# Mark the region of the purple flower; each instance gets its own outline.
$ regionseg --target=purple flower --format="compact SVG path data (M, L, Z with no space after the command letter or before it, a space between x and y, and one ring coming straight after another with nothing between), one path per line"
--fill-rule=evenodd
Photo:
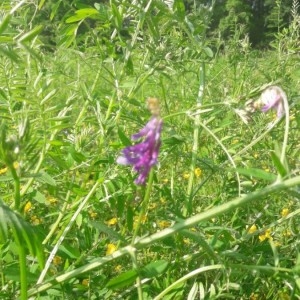
M283 102L285 98L286 101L286 95L285 93L280 87L276 86L270 86L262 93L261 98L261 102L263 106L261 110L263 111L261 112L266 112L272 109L276 111L277 111L277 117L280 118L284 115L284 106Z
M134 170L140 174L135 181L136 184L141 185L145 184L146 179L150 170L153 166L157 164L157 159L161 143L160 139L162 126L162 120L155 114L146 125L136 134L132 135L131 139L136 140L140 138L144 138L143 142L127 147L122 150L122 155L117 158L117 163L124 165L132 165Z

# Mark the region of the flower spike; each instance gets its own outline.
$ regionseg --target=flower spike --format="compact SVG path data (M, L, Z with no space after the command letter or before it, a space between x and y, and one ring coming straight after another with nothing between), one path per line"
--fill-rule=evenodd
M132 135L131 139L136 140L141 138L145 139L142 142L128 147L122 150L122 154L117 158L117 163L123 165L132 165L134 169L139 175L135 181L136 184L141 185L145 184L148 175L152 167L157 164L157 160L161 143L160 137L161 137L162 124L162 120L159 116L159 104L157 98L148 98L148 107L152 114L150 121L136 134Z

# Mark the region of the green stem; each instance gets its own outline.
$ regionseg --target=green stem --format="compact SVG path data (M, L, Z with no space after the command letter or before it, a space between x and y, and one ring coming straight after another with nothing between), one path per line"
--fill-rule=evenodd
M57 232L57 229L60 224L60 223L63 218L65 214L64 214L69 205L68 200L70 195L70 191L68 191L66 199L62 208L56 221L53 226L52 226L50 231L47 236L42 243L43 245L47 244L47 243L55 232Z
M147 187L139 215L138 220L135 227L131 243L132 247L135 243L141 226L142 221L144 218L146 211L148 207L153 181L153 177L154 173L153 168L152 168L149 174L149 177ZM143 300L142 286L141 282L141 278L139 274L139 269L136 255L136 251L132 251L131 255L133 267L137 272L138 274L136 281L136 283L138 294L139 300Z
M187 216L191 214L192 212L192 205L193 195L192 191L194 182L194 171L196 166L197 156L199 145L199 140L200 130L199 132L200 124L200 111L202 104L203 96L205 85L205 63L201 61L199 73L200 73L200 81L197 99L196 102L197 109L194 124L194 129L193 140L192 155L190 169L190 173L188 185L187 190L187 197L185 206L183 209L183 216Z
M19 213L20 211L20 179L13 164L9 164L8 167L10 169L12 176L14 180L14 193L15 191L14 200L14 207Z
M27 294L27 288L28 284L27 279L26 258L26 255L24 245L23 246L20 242L19 245L19 254L20 272L20 279L21 291L21 295L20 299L22 300L26 300L28 299Z
M148 207L150 196L151 191L153 182L154 171L153 167L149 173L149 177L145 194L142 204L138 219L133 235L131 243L131 245L135 244L136 240L136 238L140 229L141 224L144 216Z

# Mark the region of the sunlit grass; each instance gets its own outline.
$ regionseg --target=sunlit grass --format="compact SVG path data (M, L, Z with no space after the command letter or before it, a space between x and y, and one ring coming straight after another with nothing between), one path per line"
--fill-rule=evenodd
M110 56L98 45L85 50L57 47L55 53L41 52L42 62L31 53L16 48L22 59L18 65L8 56L0 57L1 119L1 148L0 187L3 206L12 218L0 227L1 240L0 249L1 299L10 299L20 293L19 257L23 258L28 276L28 293L39 299L172 299L293 299L300 298L299 269L299 174L299 79L294 75L300 63L292 52L279 62L277 51L255 51L228 47L224 53L212 56L187 51L178 46L185 37L179 28L169 55L152 52L150 45L154 40L132 43L131 47L122 44L126 56ZM133 184L136 177L130 166L117 165L116 160L123 148L131 144L130 137L145 125L150 116L145 102L148 97L160 98L161 116L164 122L159 160L146 187ZM271 112L263 113L254 105L266 87L276 84L286 91L290 108L290 118L279 120ZM30 247L30 239L15 241L23 223L18 220L24 220L31 225L43 248L45 261L35 259L37 249ZM17 252L23 242L26 254ZM200 63L205 65L205 72L200 70ZM168 51L166 44L159 51ZM16 196L21 203L16 205ZM288 135L287 146L283 146Z

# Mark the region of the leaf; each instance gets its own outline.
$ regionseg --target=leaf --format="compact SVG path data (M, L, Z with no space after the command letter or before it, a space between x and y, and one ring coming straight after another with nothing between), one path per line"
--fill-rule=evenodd
M163 260L157 260L159 261L152 262L142 268L141 272L142 276L149 278L151 278L159 275L165 272L169 264L167 261Z
M18 40L18 42L27 42L32 40L42 31L43 27L42 25L39 25L37 26L30 31L21 36Z
M275 152L271 152L271 157L274 164L277 170L281 177L285 177L287 175L288 171L285 167L281 162L280 159Z
M8 14L2 19L2 21L0 25L0 34L2 34L4 32L8 25L11 18L11 16L12 15Z
M130 139L126 136L123 130L119 127L118 128L118 134L121 141L124 146L126 146L126 147L131 145L131 143Z
M207 47L204 47L203 49L206 55L210 58L214 57L213 56L213 50L212 52L211 48Z
M38 174L40 175L39 178L42 179L43 182L52 186L56 186L56 182L49 174L44 171L42 171Z
M185 6L183 0L174 0L173 6L173 10L174 10L177 16L182 21L184 19L185 15Z
M69 244L64 244L66 245L61 245L59 248L59 250L66 254L69 258L74 259L78 259L80 256L80 252L78 248L73 247Z
M91 8L85 8L75 11L75 15L71 16L72 17L67 18L65 22L68 23L72 23L80 21L92 16L98 15L99 13L97 9Z
M122 18L120 14L118 9L114 3L111 3L112 13L113 14L116 27L119 30L121 30L122 26Z
M130 270L126 272L125 272L114 278L109 281L106 286L107 288L114 289L121 288L130 285L134 283L138 275L137 271L135 270Z
M12 236L15 240L18 246L19 247L23 247L27 246L31 255L36 256L38 259L39 264L42 269L44 260L42 244L40 239L33 227L22 219L22 217L16 213L0 200L0 241L3 242L9 238L9 234L12 233ZM9 233L8 228L12 229Z
M40 105L43 105L57 93L57 89L54 89L52 90L41 100Z
M271 182L275 180L276 180L276 175L273 174L260 169L253 168L245 169L237 168L238 173L243 175L260 179L266 180Z
M70 146L69 148L68 146L68 151L71 156L77 163L81 163L86 160L86 157L81 153L75 150L76 149L72 146Z
M116 239L121 241L126 242L126 241L122 235L110 228L104 224L99 222L91 221L89 222L88 222L91 226L102 232L103 232L108 235L108 237Z

